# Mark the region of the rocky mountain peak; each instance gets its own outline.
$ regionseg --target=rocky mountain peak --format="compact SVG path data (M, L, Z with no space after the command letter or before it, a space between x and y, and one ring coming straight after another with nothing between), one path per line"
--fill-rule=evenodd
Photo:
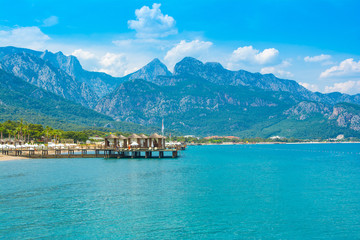
M133 73L126 76L125 78L130 79L128 80L135 79L142 79L150 82L154 82L157 77L160 76L172 76L172 73L167 69L166 65L159 60L160 59L155 58L149 63L137 71Z
M54 66L64 71L72 77L74 78L77 72L82 71L82 67L80 63L76 57L71 55L69 56L64 55L61 51L60 51L56 53L52 53L47 50L43 52L43 54L39 57L47 61L48 61Z
M161 65L164 64L157 58L154 58L152 61L147 64L148 65L159 65L157 64Z
M220 63L216 62L208 62L204 64L206 65L205 66L208 68L211 68L215 70L224 70L224 68Z
M149 74L157 75L157 76L161 75L166 76L170 76L172 75L170 71L168 69L165 64L161 62L158 58L156 58L139 70L143 71L141 72L146 72Z
M179 62L175 65L174 70L174 75L189 74L191 74L200 71L204 67L204 63L194 58L190 57L185 57Z

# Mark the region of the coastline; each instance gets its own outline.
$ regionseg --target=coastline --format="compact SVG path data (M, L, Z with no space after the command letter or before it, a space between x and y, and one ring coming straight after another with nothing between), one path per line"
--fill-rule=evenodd
M305 144L360 144L360 142L268 142L248 143L243 143L226 142L222 143L188 143L187 146L223 146L244 145L269 145L288 144L296 145ZM20 160L33 159L25 156L20 156L4 155L0 153L0 162Z
M199 146L216 145L220 145L218 146L225 145L257 145L261 144L265 145L282 144L347 144L356 143L360 143L360 142L267 142L249 143L238 143L227 142L223 143L192 143L194 144L188 143L187 146Z

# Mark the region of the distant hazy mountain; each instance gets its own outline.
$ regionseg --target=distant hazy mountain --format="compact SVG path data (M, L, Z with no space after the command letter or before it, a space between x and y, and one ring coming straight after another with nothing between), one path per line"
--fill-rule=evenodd
M121 79L112 77L104 73L90 72L83 69L75 56L66 56L59 52L55 54L47 51L41 52L26 49L11 47L4 47L0 49L0 68L30 83L70 100L80 103L85 106L91 107L95 106L99 98L112 91L117 86Z

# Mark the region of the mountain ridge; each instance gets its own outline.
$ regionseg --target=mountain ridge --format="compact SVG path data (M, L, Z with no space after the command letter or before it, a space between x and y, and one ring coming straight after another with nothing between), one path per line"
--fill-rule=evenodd
M28 82L44 89L50 91L67 99L74 101L91 108L95 106L97 101L103 96L110 92L121 82L121 78L116 78L104 73L92 72L84 70L76 57L72 56L65 56L62 52L52 53L48 51L41 52L22 48L8 47L2 47L0 50L0 68L19 77Z
M151 127L146 127L131 123L117 122L110 117L89 109L81 105L61 97L29 83L15 76L0 69L0 121L13 120L18 120L22 119L29 122L52 126L52 127L67 130L82 129L89 128L107 130L138 131L150 133L157 128Z
M360 104L360 94L351 95L337 92L329 93L312 92L293 80L284 79L278 78L272 74L252 73L244 70L232 71L225 68L218 62L208 62L204 63L192 57L185 57L176 64L173 73L167 70L166 66L156 58L142 68L135 72L127 75L122 78L125 81L136 78L147 80L159 85L172 85L177 80L170 78L174 76L189 75L198 76L220 85L241 85L261 88L262 89L276 91L285 91L298 94L305 100L314 101L319 101L327 103L334 104L341 102L346 102ZM169 74L165 75L149 73L148 70L151 70L151 68L146 67L154 61L158 62L165 67ZM144 75L153 75L153 78L144 77Z
M76 56L65 56L62 52L52 53L48 51L40 52L27 49L9 47L0 49L0 68L32 84L54 93L69 100L74 101L108 116L112 119L144 125L161 125L162 119L166 119L165 128L188 134L209 135L235 135L247 137L261 136L266 137L280 133L287 137L332 137L336 134L346 133L350 136L359 136L360 130L360 111L357 107L360 102L360 94L352 95L340 93L333 93L325 94L317 92L311 92L293 80L281 79L276 77L272 74L251 73L244 70L232 71L224 68L220 63L214 62L204 63L194 58L186 57L175 65L173 73L168 70L165 64L158 59L153 60L135 72L120 78L114 78L104 73L92 72L83 69Z
M147 76L152 75L146 66L136 73L143 73L145 75L137 74L136 77L143 80L131 79L124 80L115 91L100 99L95 109L122 121L130 121L145 124L159 124L164 117L169 123L168 127L173 128L179 131L184 130L188 133L196 133L202 135L225 134L246 136L246 132L252 132L267 137L278 132L264 133L280 122L284 125L292 125L308 123L320 132L325 131L322 125L330 127L333 134L339 134L343 132L358 136L357 128L359 124L356 120L359 114L351 115L355 126L349 125L350 130L343 128L347 126L336 123L329 113L338 103L344 100L356 104L358 95L350 95L338 93L326 94L314 93L306 89L293 80L279 79L270 74L251 73L243 70L237 71L231 71L224 68L218 63L205 63L190 57L186 57L175 65L173 74L166 76L154 74L155 78L148 80ZM300 133L292 132L297 137L314 136L309 132L304 136ZM222 123L226 127L218 127L214 122ZM251 129L262 124L262 130ZM313 106L313 102L320 105ZM322 109L316 112L317 107ZM260 113L267 117L261 117ZM289 134L283 133L289 138ZM308 113L305 118L304 112ZM304 127L302 131L307 132ZM249 122L253 122L252 126Z

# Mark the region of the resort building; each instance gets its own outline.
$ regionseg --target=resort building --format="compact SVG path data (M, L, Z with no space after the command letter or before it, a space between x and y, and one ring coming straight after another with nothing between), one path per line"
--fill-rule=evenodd
M120 138L115 135L111 134L109 136L105 137L105 147L114 147L118 146L118 139Z
M142 139L139 135L135 134L133 134L129 136L128 139L128 146L135 147L140 147L141 140L140 142L141 138Z
M155 133L151 135L150 136L150 143L151 143L150 147L163 148L165 148L165 139L167 138L156 133Z
M127 140L128 138L122 135L120 135L119 137L118 135L119 143L119 147L122 148L127 148L128 146L128 142Z
M144 148L148 148L149 146L149 137L144 134L140 134L139 136L141 137L140 142L140 147Z
M165 144L165 139L167 138L156 133L153 134L147 137L145 134L136 135L138 134L131 134L130 136L126 137L122 135L118 136L111 134L105 137L104 142L105 149L106 148L153 148L164 149L166 145Z
M237 140L241 139L239 137L231 136L207 136L209 137L204 137L205 140L216 139L224 139L233 140Z

